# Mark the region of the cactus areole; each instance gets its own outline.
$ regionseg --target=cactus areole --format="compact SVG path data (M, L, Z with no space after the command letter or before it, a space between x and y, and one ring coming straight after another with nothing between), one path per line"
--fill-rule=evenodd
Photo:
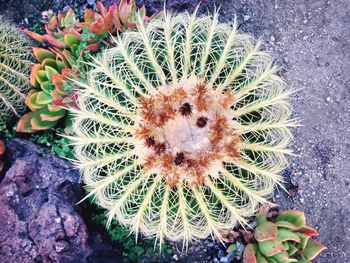
M236 223L247 224L247 218L253 215L259 204L266 202L266 198L282 180L280 173L286 165L285 154L289 153L287 147L291 138L289 127L296 123L289 119L291 111L284 83L276 74L277 69L272 64L272 60L249 35L239 33L235 25L218 23L218 15L197 17L196 13L173 15L165 13L163 18L151 20L146 26L142 21L142 15L136 22L137 30L126 32L114 39L117 47L106 50L101 57L93 59L94 68L88 73L88 83L77 83L81 88L77 97L77 108L71 109L74 116L73 128L76 134L69 137L75 145L78 166L81 170L89 193L86 198L91 197L101 206L107 209L109 222L115 219L128 226L136 234L140 232L147 236L154 236L162 242L166 238L172 240L183 240L185 245L191 240L214 235L221 239L224 232L234 227Z

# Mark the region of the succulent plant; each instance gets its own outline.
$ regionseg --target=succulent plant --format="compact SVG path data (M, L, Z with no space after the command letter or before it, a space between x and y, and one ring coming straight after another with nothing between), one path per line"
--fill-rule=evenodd
M286 263L291 262L308 263L312 261L317 255L323 251L326 247L311 237L318 236L319 234L317 230L306 225L305 215L303 211L293 210L282 211L277 217L274 222L267 220L268 209L262 209L257 215L257 226L254 235L254 241L246 246L243 256L243 263Z
M184 247L191 240L214 235L222 240L222 232L232 228L237 223L246 224L248 217L254 214L258 205L267 202L266 198L282 180L280 173L286 165L285 154L290 153L287 147L291 138L289 127L297 123L290 119L291 109L288 103L289 92L285 90L285 84L276 74L277 70L268 54L259 50L260 42L255 43L252 37L238 32L236 25L218 23L218 15L197 17L195 12L192 16L184 14L174 16L168 13L162 19L152 20L145 27L141 16L136 21L137 31L128 31L114 39L116 47L105 50L100 58L94 60L95 67L88 73L88 83L76 83L80 88L77 97L77 108L72 109L74 136L67 136L75 146L77 162L89 193L86 198L93 197L98 204L108 210L108 222L115 218L125 225L129 226L132 232L156 237L161 242L166 238L172 240L183 240Z
M126 29L135 27L135 19L137 14L142 17L144 23L149 21L155 16L149 17L146 16L144 7L138 10L134 0L129 3L126 1L122 0L117 8L114 4L107 9L102 3L97 2L98 13L86 8L83 22L79 21L71 8L65 13L61 13L52 17L45 27L46 31L46 35L40 35L34 32L27 30L24 31L34 39L47 45L48 49L40 48L33 49L36 58L39 63L34 66L31 73L31 83L34 87L29 93L26 103L32 111L22 116L17 126L17 131L29 133L47 129L54 127L60 119L66 117L67 111L64 109L69 105L74 104L75 91L76 87L69 81L69 77L84 79L87 63L81 63L81 61L88 63L90 58L83 56L87 53L94 53L98 51L103 44L107 43L109 33L112 34L125 31ZM66 131L70 130L70 117L68 116L66 120Z
M41 64L35 64L32 69L30 77L30 82L33 87L30 91L25 101L26 105L30 108L31 112L26 113L19 121L17 127L17 131L28 133L48 129L54 127L60 119L66 116L66 108L73 102L74 90L67 80L69 77L74 78L74 71L70 67L71 65L67 59L56 52L56 55L54 49L48 50L41 48L33 48L33 52L37 61Z
M92 52L98 51L100 43L103 40L108 38L108 34L114 34L118 32L123 32L127 29L135 27L135 20L138 15L142 16L145 23L150 21L154 16L150 17L146 16L146 11L144 5L141 9L137 9L135 0L130 1L129 3L125 0L121 0L119 6L113 5L107 8L99 1L97 3L98 11L96 12L90 9L86 9L84 15L84 20L81 22L76 16L74 12L71 8L65 13L61 13L52 17L45 27L46 33L44 36L31 31L25 30L26 33L38 41L44 43L44 42L59 49L68 50L77 58L80 56L83 51L88 50Z
M30 43L22 32L7 22L5 22L0 16L0 123L2 123L14 116L19 117L21 113L25 110L24 100L30 86L28 79L33 59L34 59L31 53Z

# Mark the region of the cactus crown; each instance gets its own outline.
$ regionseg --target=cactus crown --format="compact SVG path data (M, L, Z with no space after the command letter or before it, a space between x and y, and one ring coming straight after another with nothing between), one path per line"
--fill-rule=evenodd
M155 236L161 241L166 238L173 240L183 240L185 245L191 240L206 237L211 234L221 238L224 231L232 228L236 223L247 224L247 217L253 215L258 205L266 202L266 198L282 180L279 174L286 164L284 155L290 151L286 148L291 138L289 127L296 123L289 119L290 107L287 100L289 93L284 91L285 84L277 75L271 59L267 54L259 50L260 42L256 43L249 35L239 33L235 25L218 23L218 15L200 17L184 14L173 16L167 12L162 19L157 19L144 26L140 17L137 22L138 31L132 32L128 31L115 39L117 47L106 50L100 58L94 61L94 69L89 73L88 84L78 83L81 87L78 96L78 107L70 110L75 114L74 125L75 136L70 137L75 145L78 166L81 170L89 193L87 197L94 196L96 203L109 210L109 221L116 219L128 226L136 233L141 232L147 236Z
M24 34L13 26L6 22L0 17L0 122L3 122L14 115L18 116L24 111L25 107L24 103L25 95L30 87L29 82L29 75L33 58L31 51L30 45Z

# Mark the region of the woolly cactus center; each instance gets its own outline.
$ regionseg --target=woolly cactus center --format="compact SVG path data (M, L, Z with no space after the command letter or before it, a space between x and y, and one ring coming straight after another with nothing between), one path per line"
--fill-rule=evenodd
M156 137L161 139L163 141L167 142L170 150L175 154L179 152L185 152L189 153L200 152L206 151L206 149L210 148L209 133L210 130L207 125L203 127L199 127L196 125L197 119L203 116L196 114L192 114L192 116L186 117L180 115L169 121L162 127L160 129L156 129L157 133ZM206 111L206 117L208 114Z
M239 156L237 145L239 138L236 133L231 119L232 113L230 108L234 101L234 97L231 92L224 92L210 88L201 79L191 78L176 84L163 86L158 89L158 93L140 100L139 118L135 136L140 142L141 148L139 152L143 152L143 163L146 168L155 170L165 176L169 185L173 187L185 181L191 185L197 185L203 183L207 174L215 169L217 162L228 161Z

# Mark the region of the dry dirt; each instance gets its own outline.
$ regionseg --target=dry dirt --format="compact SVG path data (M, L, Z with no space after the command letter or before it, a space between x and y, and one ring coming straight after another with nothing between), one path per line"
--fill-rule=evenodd
M321 233L319 240L327 246L328 250L321 254L314 262L323 263L350 263L350 135L350 1L340 0L276 1L223 1L221 14L224 20L229 20L236 14L243 30L263 39L266 48L276 58L276 62L281 68L280 73L292 89L302 89L293 96L294 117L301 118L302 126L294 131L295 139L292 147L297 156L289 158L291 166L285 171L286 180L300 187L295 198L291 198L282 191L275 194L275 202L284 209L298 209L305 210L309 225L316 227Z

